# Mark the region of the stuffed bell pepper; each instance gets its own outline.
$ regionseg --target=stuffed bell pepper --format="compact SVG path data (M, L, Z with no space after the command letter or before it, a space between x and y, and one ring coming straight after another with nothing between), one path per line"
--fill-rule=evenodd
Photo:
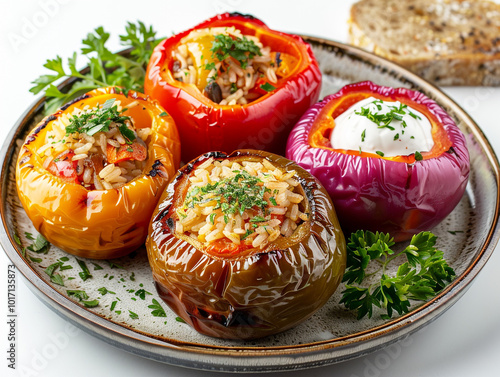
M101 88L90 92L63 107L54 114L45 118L31 131L21 148L16 167L16 182L20 201L37 230L51 243L72 254L88 258L104 259L122 256L138 248L145 240L150 219L159 198L170 178L174 175L180 159L180 145L175 123L156 102L137 92L123 92L117 88Z
M176 121L183 145L182 160L187 162L199 155L213 150L232 151L239 148L254 148L284 154L286 139L291 129L305 111L318 100L321 84L321 73L310 47L300 37L271 30L261 21L251 16L225 13L212 18L191 29L166 39L156 47L149 64L145 82L145 92L160 102Z
M454 208L463 196L467 184L469 172L469 156L464 136L450 116L435 102L419 92L401 88L397 89L375 85L369 81L345 86L340 92L326 97L323 101L313 106L300 120L289 137L286 156L316 176L323 184L331 196L344 231L351 232L359 229L388 232L398 241L404 240L421 231L429 230L445 218Z
M183 167L162 196L153 217L146 245L157 289L163 300L184 320L202 334L221 338L248 339L270 335L287 329L303 321L325 304L340 283L346 264L346 245L331 202L325 190L314 177L291 161L270 153L252 150L240 150L228 155L218 152L205 154Z

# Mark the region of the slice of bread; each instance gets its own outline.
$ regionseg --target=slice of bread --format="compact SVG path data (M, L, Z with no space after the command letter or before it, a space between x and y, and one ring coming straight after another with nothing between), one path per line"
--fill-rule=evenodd
M473 85L500 86L500 4L484 0L361 0L351 7L350 34L350 41L353 45L358 46L395 62L405 67L437 85Z

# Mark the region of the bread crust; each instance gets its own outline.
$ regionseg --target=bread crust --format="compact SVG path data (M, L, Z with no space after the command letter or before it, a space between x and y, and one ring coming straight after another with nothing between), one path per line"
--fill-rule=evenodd
M427 80L439 85L471 85L500 86L500 5L487 0L415 0L410 2L394 0L362 0L352 5L349 26L350 43L393 61L414 72Z

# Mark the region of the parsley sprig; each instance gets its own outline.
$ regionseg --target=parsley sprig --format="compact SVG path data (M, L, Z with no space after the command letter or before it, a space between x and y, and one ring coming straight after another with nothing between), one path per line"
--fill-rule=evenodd
M218 61L222 61L230 56L239 62L242 68L245 69L249 60L253 58L256 55L262 55L259 47L253 41L248 39L244 35L242 38L221 34L219 34L214 37L210 51L212 51L212 59L217 59ZM214 68L215 66L213 62L206 64L205 69L210 70Z
M227 215L239 212L242 216L246 209L257 207L263 210L267 207L268 203L264 198L264 193L271 190L264 187L261 180L257 177L250 175L246 170L234 170L235 176L231 178L227 178L215 183L206 185L202 187L195 187L190 190L186 196L185 203L185 207L192 208L203 203L215 201L214 210L221 209L223 213ZM212 217L209 221L213 221ZM180 212L181 217L183 212Z
M403 251L395 252L391 248L395 243L389 234L358 231L351 235L348 245L347 266L343 279L346 283L346 287L342 294L341 302L350 310L357 310L358 320L366 315L370 318L373 313L373 306L386 309L386 313L381 317L387 319L392 317L394 310L400 315L410 311L410 300L419 300L424 301L435 296L439 292L455 277L455 272L443 258L443 252L435 249L436 236L429 232L422 232L412 237L410 244ZM388 265L400 256L406 257L406 262L400 265L395 276L390 275L387 271ZM377 271L367 274L366 269L372 261L381 264ZM374 282L368 286L364 281L370 277Z
M158 41L156 37L156 33L151 26L147 27L139 20L136 24L128 22L125 28L125 34L119 36L121 44L126 48L131 48L130 53L126 56L117 53L113 53L105 46L110 36L102 27L98 27L85 38L82 42L81 54L87 58L88 73L81 73L77 67L77 52L67 59L67 68L63 65L63 60L59 55L54 59L50 59L43 65L53 73L41 76L33 81L34 86L30 90L34 95L44 91L47 98L45 109L46 114L52 113L65 103L84 93L99 87L116 86L143 92L143 86L147 65L153 50ZM53 84L57 81L64 78L74 78L78 79L67 92L62 92Z

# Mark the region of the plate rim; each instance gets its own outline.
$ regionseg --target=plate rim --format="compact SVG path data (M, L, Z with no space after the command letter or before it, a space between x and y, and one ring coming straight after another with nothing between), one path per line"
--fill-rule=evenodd
M437 296L406 314L381 325L363 331L332 339L296 345L264 347L215 346L184 342L180 346L174 341L166 341L108 320L74 302L53 288L22 258L7 224L3 203L0 207L1 217L3 226L0 230L0 242L8 257L29 283L29 287L42 302L60 315L64 317L54 306L65 309L67 318L95 336L112 343L131 346L138 342L143 346L149 345L157 350L154 354L148 355L137 353L141 356L180 366L193 367L193 358L177 357L176 353L181 352L181 356L194 356L207 355L218 360L207 359L198 362L197 369L212 370L237 371L244 367L249 371L300 369L309 367L335 363L375 351L412 333L436 319L454 304L466 291L472 282L490 258L499 240L500 166L496 155L483 132L472 118L454 101L437 87L395 63L356 47L327 39L301 35L307 42L326 47L372 66L378 65L397 74L397 78L417 87L439 103L448 107L462 120L470 130L486 156L493 173L497 187L496 204L492 224L481 248L463 273L459 276ZM7 196L4 189L7 185L6 175L9 169L7 162L11 161L14 153L13 146L26 121L39 111L46 98L42 95L37 97L11 128L0 150L1 181L0 190L0 201ZM288 362L268 364L270 358L278 358L283 356L303 357L301 361L290 366ZM364 345L360 351L345 354L341 352L335 357L332 353L333 349L347 350ZM75 79L67 79L58 86L61 88L71 84ZM387 342L382 339L392 334L400 334ZM221 358L237 360L230 365ZM437 313L426 321L429 313ZM77 318L68 318L69 313Z

